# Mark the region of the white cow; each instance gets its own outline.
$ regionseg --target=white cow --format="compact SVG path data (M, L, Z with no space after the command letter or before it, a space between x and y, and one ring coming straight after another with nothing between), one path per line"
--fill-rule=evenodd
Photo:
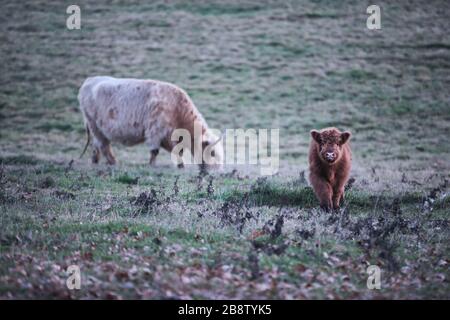
M177 146L182 145L192 153L197 152L202 155L207 147L210 156L206 164L216 167L221 166L223 159L223 148L220 139L211 132L202 116L186 92L173 84L154 80L122 79L105 76L95 76L85 80L79 91L78 98L84 119L88 140L82 154L84 154L89 144L92 134L93 150L92 163L98 163L100 155L104 156L109 164L115 164L116 161L111 149L111 142L117 142L130 146L145 142L150 149L150 164L154 163L160 147L170 152ZM190 141L185 141L181 139L174 141L172 135L176 129L183 129L190 134ZM177 151L176 159L178 167L183 167L182 152ZM205 164L202 157L200 164Z

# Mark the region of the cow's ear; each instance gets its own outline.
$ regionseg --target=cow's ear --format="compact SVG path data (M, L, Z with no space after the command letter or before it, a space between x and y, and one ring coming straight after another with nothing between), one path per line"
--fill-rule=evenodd
M352 134L348 131L344 131L346 132L341 133L341 143L342 145L346 143L350 139L351 135Z
M315 130L311 130L310 133L313 140L320 144L322 140L321 141L321 136L319 131Z

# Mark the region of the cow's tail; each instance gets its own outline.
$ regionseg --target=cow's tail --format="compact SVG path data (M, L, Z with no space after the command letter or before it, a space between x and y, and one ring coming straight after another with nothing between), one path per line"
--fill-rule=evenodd
M86 129L87 141L83 151L80 156L79 159L81 159L85 153L87 149L89 144L90 144L90 131L87 123L86 122L85 129Z

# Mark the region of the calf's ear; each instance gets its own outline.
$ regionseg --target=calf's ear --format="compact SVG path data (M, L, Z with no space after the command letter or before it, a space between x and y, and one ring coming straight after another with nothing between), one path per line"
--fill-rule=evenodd
M311 136L316 142L320 144L321 142L321 136L319 131L315 130L311 130L310 132Z
M345 132L341 133L341 144L345 144L350 139L351 135L352 134L348 131L343 131Z

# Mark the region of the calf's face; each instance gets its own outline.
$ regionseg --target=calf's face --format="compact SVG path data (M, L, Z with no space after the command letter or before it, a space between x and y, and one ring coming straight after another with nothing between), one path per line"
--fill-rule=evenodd
M342 154L342 149L345 143L347 143L351 135L349 131L341 132L336 129L330 129L321 131L313 130L311 132L311 136L314 141L318 144L318 148L319 156L323 161L329 164L333 164L339 160Z

